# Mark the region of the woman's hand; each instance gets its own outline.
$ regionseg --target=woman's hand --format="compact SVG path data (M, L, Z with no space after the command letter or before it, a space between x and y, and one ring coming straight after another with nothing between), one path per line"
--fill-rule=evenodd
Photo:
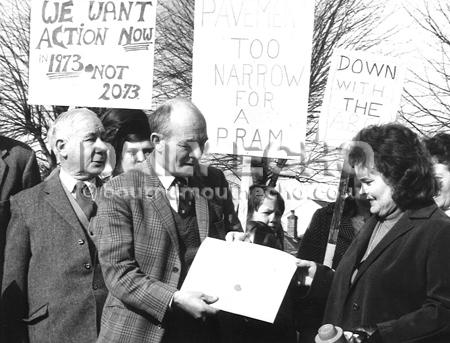
M313 280L315 276L317 269L317 264L314 262L307 260L297 259L296 263L297 267L297 273L298 277L297 281L299 285L307 286L311 286Z

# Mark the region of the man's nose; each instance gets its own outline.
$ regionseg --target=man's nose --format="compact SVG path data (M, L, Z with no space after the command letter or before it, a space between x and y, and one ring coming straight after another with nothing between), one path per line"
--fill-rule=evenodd
M95 140L94 147L98 152L105 152L109 149L108 148L105 142L99 137Z
M189 155L189 156L198 160L200 159L203 153L203 152L200 146L197 142L193 142L192 144L191 142L191 151Z
M136 160L137 162L141 162L145 161L145 155L143 151L141 150L139 150L136 154Z

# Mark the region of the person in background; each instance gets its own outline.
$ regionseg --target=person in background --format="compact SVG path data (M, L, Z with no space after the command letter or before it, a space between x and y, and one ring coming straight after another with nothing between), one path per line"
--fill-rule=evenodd
M197 107L187 99L175 98L161 105L150 117L151 140L154 149L142 168L124 173L112 179L105 187L111 196L102 198L94 226L100 261L108 288L110 292L106 301L98 343L128 342L132 343L153 342L183 343L196 342L215 342L219 339L215 317L218 310L209 305L216 301L217 297L199 292L180 291L180 288L201 243L207 236L223 240L228 231L242 229L235 212L228 184L222 172L214 167L203 167L199 163L207 138L206 121Z
M257 184L251 186L249 190L247 222L254 221L261 222L267 225L273 232L277 241L277 248L284 251L284 231L281 224L281 218L285 209L285 204L281 194L272 187Z
M92 343L96 342L100 326L101 313L107 292L97 258L97 253L88 229L90 219L95 213L95 197L98 193L99 181L98 176L104 168L107 148L101 137L103 133L103 127L96 114L85 108L68 110L57 118L50 130L50 144L60 163L60 168L43 182L12 197L11 202L11 218L7 231L4 272L2 290L2 315L6 328L6 342L11 343L21 342L30 343L54 342L75 343Z
M369 204L365 196L360 194L361 188L361 183L354 175L350 175L348 185L349 195L345 198L342 216L340 221L338 237L333 261L332 268L336 269L342 257L370 215ZM313 261L317 263L323 263L329 235L335 204L331 203L326 206L317 210L314 214L309 225L300 243L297 254L297 258ZM324 304L316 303L307 304L302 303L296 306L296 326L299 332L299 341L303 343L313 342L322 321L324 308Z
M0 135L0 290L3 270L3 261L7 226L10 218L10 204L9 200L11 196L25 189L32 187L41 181L40 173L35 154L32 149L23 143Z
M135 168L140 168L147 157L153 149L149 139L150 135L150 129L147 116L143 111L134 109L109 109L102 117L102 122L105 129L105 134L104 138L105 142L111 144L114 150L114 154L115 158L110 158L116 162L112 172L112 177Z
M349 178L348 187L349 193L344 202L344 206L342 216L340 221L338 238L332 268L336 269L342 257L361 228L370 215L369 204L365 196L360 194L361 188L361 182L352 175ZM335 203L331 203L326 206L317 210L314 214L308 227L300 243L297 255L298 258L314 261L318 263L323 263L334 211Z
M450 341L450 263L450 220L432 199L438 188L434 175L430 155L415 133L402 125L394 123L364 128L357 135L349 151L348 159L362 185L362 191L370 202L371 216L344 255L335 271L312 261L298 259L298 282L310 288L305 300L313 297L326 301L323 323L336 325L352 333L352 342L388 343L393 342L417 342L442 343Z
M425 139L424 142L432 158L435 175L439 184L439 193L436 195L435 200L438 206L445 211L448 216L450 216L450 144L450 134L444 133L439 133L432 137Z

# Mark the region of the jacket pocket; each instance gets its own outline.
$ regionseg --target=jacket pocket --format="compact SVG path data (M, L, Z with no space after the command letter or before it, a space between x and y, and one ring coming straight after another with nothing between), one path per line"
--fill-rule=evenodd
M45 304L37 308L32 310L27 318L22 319L23 322L30 325L34 324L42 320L43 319L48 317L48 303Z

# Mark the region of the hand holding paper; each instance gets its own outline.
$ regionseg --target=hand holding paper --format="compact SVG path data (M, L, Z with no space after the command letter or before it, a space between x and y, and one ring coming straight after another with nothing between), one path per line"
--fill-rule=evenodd
M208 305L217 302L218 298L213 296L207 295L201 292L183 291L176 291L173 296L173 306L179 308L188 313L196 319L204 319L208 316L216 314L219 310Z
M298 282L302 285L307 286L311 286L313 280L315 276L315 274L317 270L317 264L314 262L307 260L305 260L297 259L296 264L298 268L299 281Z

